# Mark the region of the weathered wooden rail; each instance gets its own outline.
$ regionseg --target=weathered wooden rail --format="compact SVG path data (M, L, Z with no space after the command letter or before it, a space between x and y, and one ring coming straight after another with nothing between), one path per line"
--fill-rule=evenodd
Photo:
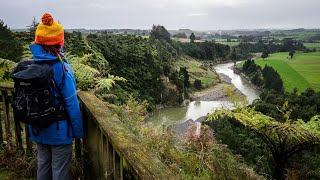
M84 179L176 179L168 167L166 166L139 141L125 126L120 120L116 118L113 114L95 95L85 92L79 91L78 96L83 117L83 123L85 136L83 141L75 140L74 153L76 158L84 160ZM14 121L11 105L12 100L11 93L13 89L12 84L0 84L1 100L1 113L3 113L3 120L0 115L0 143L9 142L14 143L16 147L24 151L27 155L31 155L34 151L35 145L30 141L27 126L24 126L24 134L21 134L21 124ZM4 132L2 124L4 124ZM10 127L14 124L14 128ZM14 130L14 136L12 133Z

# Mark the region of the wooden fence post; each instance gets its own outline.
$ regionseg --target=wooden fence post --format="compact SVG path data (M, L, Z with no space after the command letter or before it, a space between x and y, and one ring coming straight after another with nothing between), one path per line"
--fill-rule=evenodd
M30 139L30 134L28 125L25 125L25 130L26 144L26 154L30 156L32 156L33 149L32 148L32 143Z
M4 141L3 136L3 132L2 124L2 120L1 116L2 118L1 113L0 111L0 143L3 144L3 139ZM3 101L2 103L4 103ZM2 109L3 111L3 108Z
M14 120L15 126L15 130L16 142L16 146L17 146L19 150L23 149L22 142L21 132L22 128L21 130L21 126L20 122L18 122ZM14 115L13 116L14 118Z
M11 136L10 124L9 109L9 103L8 94L6 90L3 90L1 91L2 95L2 100L4 115L6 135L6 139L8 143L9 143Z

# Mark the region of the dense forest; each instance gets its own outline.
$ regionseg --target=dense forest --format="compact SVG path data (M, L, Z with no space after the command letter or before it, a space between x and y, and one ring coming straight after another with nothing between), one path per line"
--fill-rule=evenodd
M161 103L171 105L176 105L184 101L183 97L188 98L190 91L196 87L190 85L189 76L187 68L177 69L172 65L180 56L190 56L197 59L214 62L229 59L230 51L229 46L212 42L194 43L183 43L171 41L169 32L162 26L154 26L150 38L144 38L140 36L130 35L125 36L119 35L110 35L106 33L83 35L79 32L65 33L65 42L64 51L78 58L90 55L86 63L100 72L100 76L106 77L110 74L126 79L126 82L121 81L113 85L112 90L94 91L106 101L118 104L124 103L130 95L140 101L147 100L151 109L157 104ZM11 44L5 47L16 46L20 47L20 53L13 53L10 58L10 52L18 52L14 49L1 49L0 51L6 54L2 58L16 60L21 59L23 51L23 46L27 46L30 42L30 34L25 32L13 34L4 24L3 28L13 37L14 41L2 41L8 43L16 43L19 45ZM80 89L91 89L95 86L88 82L87 84L80 83ZM164 81L169 78L169 87L166 87Z

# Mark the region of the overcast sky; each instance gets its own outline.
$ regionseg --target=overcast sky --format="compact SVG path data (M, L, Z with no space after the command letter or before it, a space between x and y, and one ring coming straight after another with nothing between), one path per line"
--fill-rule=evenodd
M113 28L131 28L150 29L153 24L159 24L163 25L168 29L174 29L189 28L195 30L243 29L268 28L320 28L320 0L49 0L0 0L0 18L11 28L24 28L31 22L34 15L39 21L43 13L48 12L52 14L55 20L59 21L66 28L108 29Z

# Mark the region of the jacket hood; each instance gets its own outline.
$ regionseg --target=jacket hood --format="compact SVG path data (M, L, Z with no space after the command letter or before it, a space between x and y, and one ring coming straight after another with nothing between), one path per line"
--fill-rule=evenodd
M45 51L41 45L36 44L32 44L29 46L33 56L34 61L41 61L46 60L44 61L52 60L56 60L59 58L56 56L52 55L52 54Z

